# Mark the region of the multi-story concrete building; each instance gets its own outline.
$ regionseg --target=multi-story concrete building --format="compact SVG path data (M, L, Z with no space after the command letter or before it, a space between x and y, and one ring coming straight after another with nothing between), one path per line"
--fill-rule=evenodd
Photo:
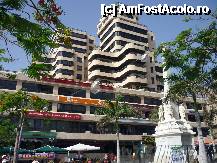
M142 118L136 118L120 119L120 138L121 154L131 156L133 152L137 152L142 140L142 135L152 135L155 131L156 123L150 120L149 117L150 111L161 104L162 93L140 90L124 88L116 88L106 85L101 84L97 94L91 87L91 83L85 82L75 82L74 80L45 78L41 81L36 81L27 77L19 72L15 80L10 80L5 77L1 71L0 76L0 91L14 92L15 91L21 89L25 90L32 94L48 100L50 103L50 113L40 113L32 111L28 112L28 122L23 131L21 147L24 148L28 148L29 143L35 148L49 143L56 146L65 147L79 143L83 143L101 147L100 153L116 153L116 135L114 129L111 125L102 129L98 129L96 124L102 116L100 115L94 115L95 109L102 106L102 100L109 99L113 100L117 94L123 95L125 100L128 104L136 109L139 109L143 114ZM190 101L187 100L188 114L188 119L196 132L196 127L193 109L191 108ZM203 103L202 99L198 99L199 103ZM203 136L207 136L206 129Z
M163 89L161 81L162 77L162 69L159 64L155 60L153 55L153 51L155 47L155 38L153 32L149 31L145 25L139 24L138 20L138 16L132 15L117 15L117 17L110 16L101 18L99 23L97 26L97 33L100 40L100 48L94 49L88 58L89 65L88 66L88 80L93 81L98 80L103 83L111 83L117 86L138 89L143 88L149 90L155 91L159 91Z
M59 78L72 79L76 81L86 81L87 79L87 67L88 63L87 62L87 58L90 53L93 49L95 45L94 46L95 39L94 37L90 35L85 32L75 29L71 29L72 48L66 47L63 43L59 42L60 47L52 49L49 54L48 59L53 68L49 75L51 75L55 78Z

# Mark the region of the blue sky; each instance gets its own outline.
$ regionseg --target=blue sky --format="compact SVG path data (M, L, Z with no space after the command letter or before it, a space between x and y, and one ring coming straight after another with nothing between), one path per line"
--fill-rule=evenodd
M96 37L97 38L96 31L97 33L96 27L100 17L101 4L105 4L109 5L114 3L119 2L129 5L133 5L142 4L150 6L155 5L162 4L166 4L171 6L174 5L176 6L185 4L190 6L190 5L194 7L204 5L209 7L213 12L217 7L217 0L118 0L61 0L57 0L57 3L62 6L65 14L61 16L62 22L67 26L83 30ZM143 14L140 18L139 23L146 25L149 29L155 33L157 46L162 42L173 40L178 33L185 29L190 28L197 29L207 25L209 22L191 21L187 23L183 22L184 16L178 15L179 16L171 15L147 15ZM28 63L25 56L23 51L17 47L12 47L14 48L10 50L17 60L13 63L8 63L10 64L5 65L5 69L13 70L17 70L27 67Z

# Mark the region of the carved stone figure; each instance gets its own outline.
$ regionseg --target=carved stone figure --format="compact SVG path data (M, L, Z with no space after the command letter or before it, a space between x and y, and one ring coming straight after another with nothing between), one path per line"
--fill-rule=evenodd
M159 107L158 114L160 123L161 122L164 120L164 113L163 106L161 104Z
M186 122L186 109L183 103L179 106L179 110L180 118L181 120L185 120Z
M167 104L166 106L165 104L164 111L164 116L165 120L169 121L174 119L173 114L173 109L171 104Z

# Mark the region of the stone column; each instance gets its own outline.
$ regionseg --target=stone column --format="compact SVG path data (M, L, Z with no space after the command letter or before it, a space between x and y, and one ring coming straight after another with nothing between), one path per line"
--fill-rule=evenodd
M58 104L57 102L52 102L52 110L53 112L57 112Z
M86 113L84 114L90 114L90 106L86 106Z
M86 90L86 98L90 98L90 90Z
M16 90L18 90L22 89L22 81L19 80L17 81Z
M53 95L58 95L58 88L60 88L56 85L54 85L53 90Z

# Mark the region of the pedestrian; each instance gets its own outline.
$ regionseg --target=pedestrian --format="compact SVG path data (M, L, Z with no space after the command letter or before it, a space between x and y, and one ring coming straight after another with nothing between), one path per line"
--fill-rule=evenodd
M208 156L211 162L213 161L214 151L213 146L211 145L209 145L207 151Z
M9 161L7 157L7 155L3 155L2 158L2 163L7 163Z

